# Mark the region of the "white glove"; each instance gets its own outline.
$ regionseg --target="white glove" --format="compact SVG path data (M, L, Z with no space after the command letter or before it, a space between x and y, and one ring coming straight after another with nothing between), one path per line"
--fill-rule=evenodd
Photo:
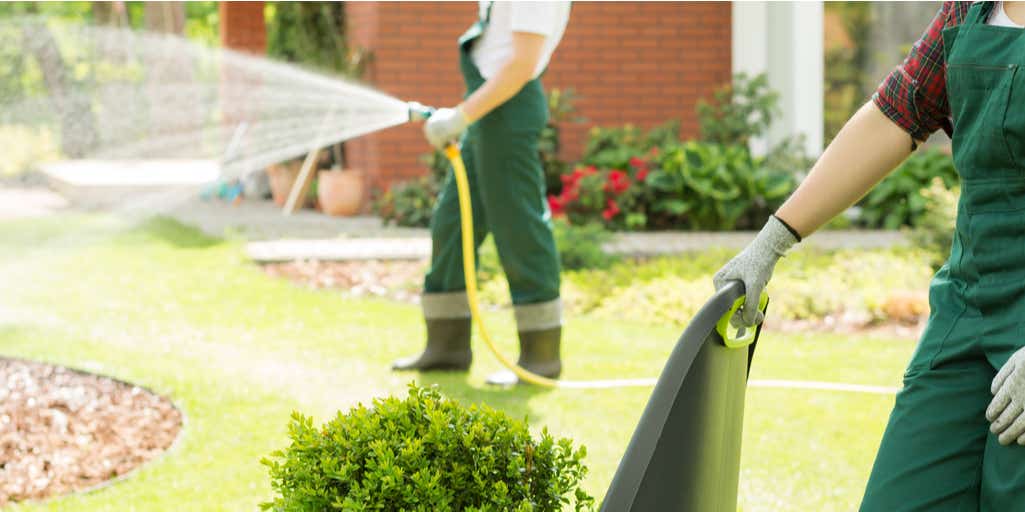
M425 136L431 145L438 149L442 149L451 143L457 142L469 124L468 120L460 108L446 108L438 109L426 122L423 129Z
M1025 445L1025 392L1025 347L1013 354L1000 370L992 382L991 391L994 397L986 411L986 417L991 423L991 432L998 435L999 444L1007 445L1016 441L1020 445Z
M777 261L794 245L800 241L797 237L784 223L772 215L763 228L749 245L714 275L713 282L717 291L733 279L744 282L746 299L744 306L731 318L731 324L737 328L749 328L761 323L764 319L764 315L757 307L762 292L770 279Z

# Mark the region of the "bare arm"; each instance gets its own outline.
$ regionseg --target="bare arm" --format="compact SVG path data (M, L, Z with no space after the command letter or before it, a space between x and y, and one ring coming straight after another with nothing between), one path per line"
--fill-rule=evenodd
M474 122L504 103L521 90L525 84L533 78L534 71L541 56L545 39L545 35L523 32L513 32L513 39L514 46L513 54L498 71L495 75L491 77L459 106L470 123Z
M777 212L777 216L803 236L811 234L834 217L855 203L905 159L911 152L911 141L907 133L882 113L874 103L868 102L850 119L814 165L810 174Z

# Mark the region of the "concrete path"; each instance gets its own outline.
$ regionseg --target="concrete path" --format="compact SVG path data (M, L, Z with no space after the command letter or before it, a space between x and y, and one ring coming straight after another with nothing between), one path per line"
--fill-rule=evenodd
M69 204L62 196L45 188L7 187L0 186L0 220L36 217L46 216L68 208Z
M252 242L246 245L247 255L256 262L275 262L310 259L334 261L361 259L429 259L431 246L429 237L425 235L413 235L400 238L383 235L375 237L320 239L288 239ZM631 256L653 256L674 254L714 248L741 249L755 236L754 232L660 232L656 233L619 233L604 248L611 254ZM833 231L818 233L808 238L802 246L828 249L851 248L879 248L908 244L906 238L898 231Z

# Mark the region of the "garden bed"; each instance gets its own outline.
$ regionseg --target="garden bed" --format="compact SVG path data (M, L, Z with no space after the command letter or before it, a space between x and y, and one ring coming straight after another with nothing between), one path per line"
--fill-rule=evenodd
M928 287L932 272L928 265L928 253L909 248L802 250L783 261L769 289L773 299L767 327L786 332L820 332L876 334L901 338L917 338L928 315ZM720 248L670 257L622 259L607 268L565 271L561 290L569 314L626 319L656 325L685 325L712 292L711 276L734 252ZM286 279L301 286L336 290L353 297L376 296L415 304L419 298L426 261L329 261L303 260L262 266L269 275ZM485 306L498 307L509 304L507 284L492 246L484 244L479 269L481 300Z
M41 499L91 488L126 474L162 453L172 445L182 427L183 415L169 400L138 387L108 378L50 365L20 360L0 358L0 497L0 506L15 502Z

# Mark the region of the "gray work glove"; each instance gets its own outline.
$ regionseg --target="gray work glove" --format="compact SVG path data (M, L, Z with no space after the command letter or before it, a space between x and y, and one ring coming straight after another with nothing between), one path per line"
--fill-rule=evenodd
M986 417L991 423L991 432L998 435L998 439L1001 445L1007 445L1016 441L1020 445L1025 445L1025 414L1022 409L1025 405L1025 347L1013 354L1000 370L992 382L990 391L995 395L986 411Z
M440 150L445 148L448 144L457 142L467 127L469 123L465 115L459 107L454 108L441 108L431 115L424 125L423 129L425 136L431 145Z
M750 244L714 275L713 282L717 291L732 280L740 280L745 284L746 303L731 319L731 325L737 328L753 327L763 321L765 315L757 308L761 294L771 277L775 264L792 246L799 242L798 237L780 220L773 215Z

